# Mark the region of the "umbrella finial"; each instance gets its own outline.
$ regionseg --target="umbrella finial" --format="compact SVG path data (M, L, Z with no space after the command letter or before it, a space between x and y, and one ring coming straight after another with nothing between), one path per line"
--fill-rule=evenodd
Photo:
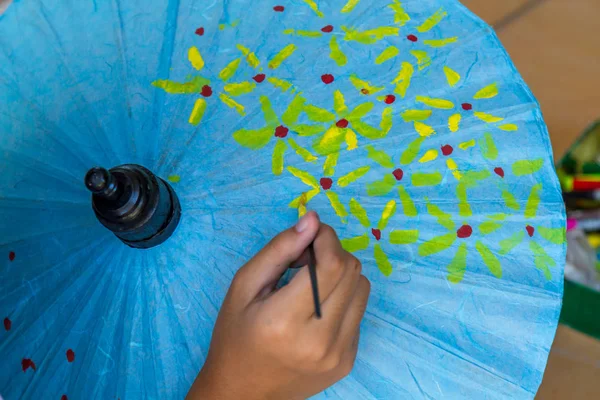
M141 166L133 164L127 164L109 169L94 167L87 172L84 181L87 188L92 194L92 205L97 218L104 226L110 230L122 241L131 247L138 248L149 248L159 245L171 236L180 220L181 210L177 196L170 185L147 169Z

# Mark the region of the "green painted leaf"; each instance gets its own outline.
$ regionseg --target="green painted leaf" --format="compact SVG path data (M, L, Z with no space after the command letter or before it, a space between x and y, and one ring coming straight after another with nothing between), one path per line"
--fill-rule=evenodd
M280 140L276 142L273 153L272 162L272 170L274 175L280 175L283 173L284 163L284 156L287 146L285 142Z
M417 242L419 234L419 230L391 230L389 239L391 244L400 245L412 244Z
M379 244L375 244L374 249L374 257L379 270L383 273L384 276L390 276L393 271L392 266L387 256Z
M516 176L521 176L534 173L540 170L543 165L544 161L543 159L538 159L534 160L524 160L516 161L512 166L513 174Z
M410 164L418 155L420 151L421 145L426 138L424 137L419 137L409 144L406 149L402 154L400 160L400 164L405 165Z
M430 240L423 243L419 246L418 251L419 256L427 256L435 254L440 252L452 246L457 238L455 231L445 235L435 237Z
M479 226L479 230L483 235L487 235L493 232L502 227L502 224L499 223L495 221L483 221Z
M507 190L503 190L502 192L502 196L507 207L516 211L520 210L520 206L513 194L511 193Z
M364 235L352 238L340 240L343 249L349 252L354 252L364 250L368 248L370 240L369 236L365 233Z
M291 130L296 133L300 136L312 136L317 134L322 133L327 129L324 125L319 125L295 124L295 125L290 126Z
M386 205L383 212L381 217L378 223L378 229L383 230L387 227L387 224L390 218L395 214L396 210L396 203L394 200L390 200Z
M316 122L322 122L322 123L335 121L336 116L330 112L324 109L311 105L306 105L304 108L305 113L310 120Z
M560 245L566 243L566 231L564 227L558 228L552 228L538 227L537 230L542 237L546 240L554 244Z
M366 211L358 201L352 198L349 204L350 209L350 213L357 218L363 227L367 228L371 226L371 224Z
M371 102L367 102L362 104L361 104L356 107L347 115L347 119L352 122L353 122L360 119L365 116L373 109L374 105L375 104Z
M470 204L468 203L467 192L467 186L462 180L457 186L456 191L457 197L459 201L458 202L459 215L462 217L468 217L472 215L472 210Z
M373 140L382 138L386 136L386 132L373 127L359 120L354 120L356 121L352 121L352 127L357 133L366 138Z
M394 164L391 157L383 151L377 150L371 145L366 145L365 148L368 153L367 157L371 159L383 167L388 168L393 168Z
M290 103L286 110L283 114L281 119L284 125L289 126L293 125L297 122L299 117L302 112L305 105L306 101L301 95L296 95Z
M482 155L487 159L492 160L496 160L498 156L498 150L494 142L493 138L491 134L486 132L480 140L480 144Z
M273 135L273 129L270 127L265 127L265 128L254 130L241 129L233 133L234 140L243 146L254 150L259 149L265 146L269 142Z
M459 247L454 257L450 263L447 267L448 274L447 279L452 283L459 283L463 279L466 269L466 260L468 252L466 243L462 243Z
M533 186L526 204L524 214L525 218L533 218L536 216L540 201L540 192L542 188L542 184L540 183Z
M382 180L373 182L374 183L367 184L367 194L370 196L383 196L391 192L395 186L397 182L393 175L387 173Z
M348 213L345 208L343 204L340 202L339 197L335 192L330 191L326 191L325 193L329 200L331 205L335 212L340 218L343 224L344 223L346 222L344 218L348 216Z
M500 262L493 252L484 244L480 241L476 241L476 248L483 260L485 264L493 275L498 278L502 278L502 268Z
M365 175L370 170L370 166L364 166L358 168L339 178L337 181L338 186L343 187L345 187L359 179L361 177Z
M534 255L534 263L537 268L542 271L544 275L547 280L551 280L552 276L549 267L553 267L556 265L556 261L552 258L545 252L544 248L531 239L530 241L530 248Z
M437 218L437 222L442 226L451 231L455 230L455 225L450 214L443 211L436 205L431 203L427 202L427 212L432 216Z
M438 171L429 173L421 172L416 172L411 175L411 181L412 185L417 187L428 186L434 186L438 185L442 182L443 178L442 174Z
M513 249L522 242L525 236L525 232L523 230L519 230L519 231L515 233L508 238L504 239L499 242L500 248L499 254L504 255L508 254Z
M398 192L399 196L403 209L404 215L411 217L416 217L418 213L414 203L410 196L403 186L401 184L398 188Z

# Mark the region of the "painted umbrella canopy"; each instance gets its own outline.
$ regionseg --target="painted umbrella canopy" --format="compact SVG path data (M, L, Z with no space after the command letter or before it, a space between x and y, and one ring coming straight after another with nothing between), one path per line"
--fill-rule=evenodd
M5 322L0 334L0 394L6 399L114 398L182 399L203 363L218 310L235 271L277 232L294 223L303 210L300 199L336 229L346 248L360 258L373 285L356 364L351 375L316 398L365 399L432 398L533 398L540 383L560 311L565 250L563 207L546 129L537 102L516 71L493 31L456 1L282 0L195 1L191 0L48 1L14 1L0 18L0 272L0 316ZM113 166L126 163L141 164L169 181L181 200L182 218L174 235L162 245L145 251L128 248L96 220L82 177L93 165Z

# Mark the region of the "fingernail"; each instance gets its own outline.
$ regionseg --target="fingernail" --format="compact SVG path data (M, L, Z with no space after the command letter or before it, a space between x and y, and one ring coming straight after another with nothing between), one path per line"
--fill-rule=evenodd
M309 223L308 214L305 214L297 223L295 226L295 230L299 233L303 232L307 228Z

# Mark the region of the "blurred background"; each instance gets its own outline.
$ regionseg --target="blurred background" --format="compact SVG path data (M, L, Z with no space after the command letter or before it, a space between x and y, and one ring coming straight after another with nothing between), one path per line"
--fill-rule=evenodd
M600 264L598 258L600 245L600 126L593 128L594 122L600 119L600 0L461 0L464 4L494 28L518 69L540 103L549 130L568 209L569 223L565 292L561 322L553 346L544 379L537 398L542 400L565 399L600 399Z

